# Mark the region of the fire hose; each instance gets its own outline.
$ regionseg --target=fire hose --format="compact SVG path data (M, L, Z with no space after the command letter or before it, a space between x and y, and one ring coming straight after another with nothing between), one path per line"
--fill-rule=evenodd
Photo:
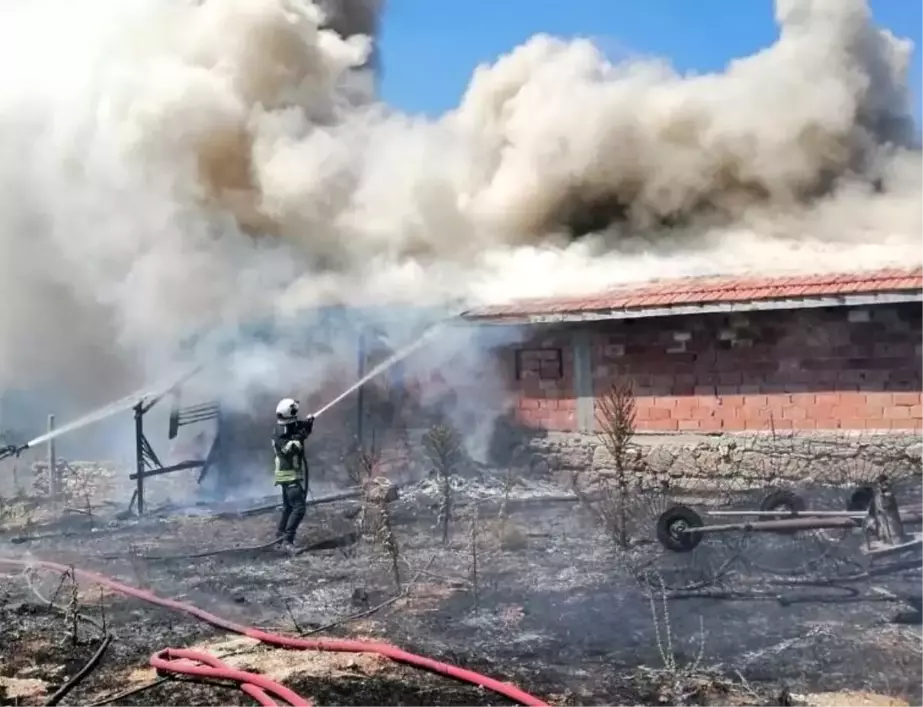
M269 693L275 695L294 707L311 707L311 703L287 688L261 675L231 668L213 656L203 652L187 649L166 648L151 657L150 664L160 673L175 673L189 676L233 681L239 683L241 690L266 707L274 707L278 706Z
M390 644L368 641L333 639L303 639L269 632L234 622L201 609L191 604L159 596L149 591L123 583L113 578L90 571L69 567L54 562L38 560L28 560L0 557L0 566L4 565L22 568L36 568L61 574L72 572L74 576L157 606L188 615L221 629L251 638L271 646L301 650L376 654L386 658L492 691L522 705L530 707L549 707L546 703L514 686L465 669L408 652ZM163 656L165 669L178 668L168 659L170 655L176 656L175 651L166 655L161 652L154 657ZM260 686L247 674L245 684Z

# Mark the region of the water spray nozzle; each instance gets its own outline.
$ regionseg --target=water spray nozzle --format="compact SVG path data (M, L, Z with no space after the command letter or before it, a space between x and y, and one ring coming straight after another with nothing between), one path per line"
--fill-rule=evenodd
M13 445L7 445L0 448L0 460L14 456L19 457L23 451L29 448L30 444L20 445L21 446Z

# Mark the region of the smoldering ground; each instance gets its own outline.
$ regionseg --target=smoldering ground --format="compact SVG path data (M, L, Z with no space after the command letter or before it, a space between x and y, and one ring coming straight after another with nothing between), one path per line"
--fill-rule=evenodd
M779 0L777 42L715 74L683 77L658 58L611 64L592 42L539 36L476 71L458 108L433 121L400 113L358 94L354 68L368 62L374 45L365 35L342 36L323 28L323 13L309 0L169 0L95 0L89 3L20 0L4 3L0 25L0 57L12 70L0 78L0 292L6 304L0 312L0 384L45 387L87 406L118 397L165 369L190 337L328 303L485 301L582 291L632 279L723 271L840 269L920 262L921 169L906 85L911 45L876 27L865 0ZM245 383L224 379L223 392Z
M267 552L226 551L255 546L273 527L266 516L181 515L126 524L116 532L84 533L78 549L71 540L47 535L28 544L38 557L90 569L188 601L232 619L288 632L312 631L339 622L322 633L383 640L507 680L553 704L775 704L784 687L794 693L864 689L884 692L874 704L918 703L920 694L919 629L891 621L919 591L919 571L833 586L783 586L773 572L738 570L712 579L706 591L741 593L738 601L697 598L664 600L632 571L632 564L660 569L668 579L697 582L716 556L725 560L742 550L739 540L706 539L695 553L666 557L656 546L640 545L628 554L617 551L583 504L534 502L554 489L529 478L515 488L504 526L521 537L517 544L498 544L497 512L505 493L502 478L487 478L459 486L448 545L435 527L434 486L413 485L391 506L394 531L399 539L405 595L363 617L357 615L394 596L395 587L383 549L371 542L284 559ZM293 653L237 644L251 668L325 704L497 704L495 695L409 672L382 661L329 662L332 652ZM120 641L72 698L86 704L154 677L142 671L153 651L168 645L198 646L223 659L233 647L204 625L81 585L80 612L95 618L102 616ZM85 661L93 646L68 650L66 623L45 613L61 579L39 574L8 578L0 611L11 630L1 633L0 667L5 675L38 678L45 689L20 703L37 704ZM354 502L313 506L302 531L306 545L352 528L344 515ZM214 704L217 688L170 683L138 701L169 704ZM756 535L748 544L747 555L758 562L772 546L787 545L790 556L811 552L797 537ZM853 573L847 542L816 568L821 576ZM471 511L479 507L477 575L472 572ZM681 688L682 703L661 690L671 677ZM846 692L835 703L861 703ZM217 550L214 556L189 557L202 551ZM62 672L62 652L73 664ZM653 515L638 530L649 533ZM47 599L34 599L29 583ZM160 560L131 559L133 552ZM67 603L67 583L57 602Z

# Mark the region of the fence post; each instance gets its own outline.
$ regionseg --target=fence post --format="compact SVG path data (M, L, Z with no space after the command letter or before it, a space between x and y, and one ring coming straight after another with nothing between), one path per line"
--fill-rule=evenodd
M144 402L142 399L134 408L134 415L136 446L136 491L135 489L137 514L140 518L144 512L144 474L146 467L145 463L143 422L144 406Z
M49 478L49 492L53 506L57 506L61 499L60 479L57 471L55 441L54 436L51 436L47 444L47 458ZM55 428L55 417L52 413L48 415L47 430L49 435L53 435Z

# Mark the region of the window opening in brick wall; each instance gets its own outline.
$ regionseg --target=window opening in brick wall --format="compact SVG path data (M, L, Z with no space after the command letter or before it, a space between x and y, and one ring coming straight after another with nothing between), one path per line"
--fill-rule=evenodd
M558 380L563 378L563 362L562 351L559 347L554 349L520 349L515 352L515 374L516 380L535 378L542 380Z

